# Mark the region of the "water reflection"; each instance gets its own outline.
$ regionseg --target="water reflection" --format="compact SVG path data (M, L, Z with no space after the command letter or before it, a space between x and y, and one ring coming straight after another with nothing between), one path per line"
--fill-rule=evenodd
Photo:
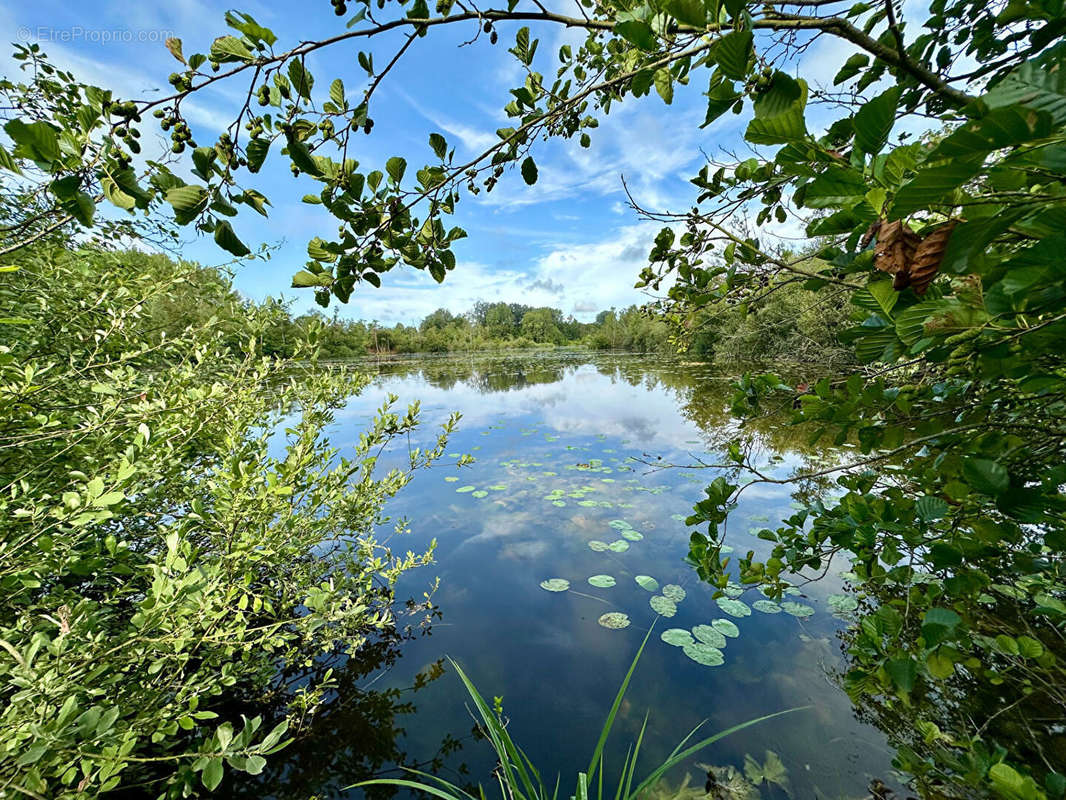
M513 731L545 773L571 774L586 761L614 692L648 626L657 626L616 726L614 758L617 762L651 710L645 745L647 765L665 757L680 738L704 719L709 731L789 707L811 706L782 723L750 729L725 740L686 769L698 776L696 762L741 770L749 753L764 763L767 750L780 755L794 797L863 797L870 781L889 775L891 752L879 730L856 720L848 698L833 682L844 665L836 636L843 624L830 613L824 600L845 585L842 576L831 574L793 599L816 611L808 618L755 612L734 620L741 634L723 647L724 666L706 668L657 637L666 628L689 629L727 616L685 563L689 532L681 521L714 473L653 468L662 462L716 461L723 443L741 431L771 469L786 474L836 456L806 447L807 433L768 419L741 430L729 414L729 384L706 367L655 357L554 353L400 359L360 365L375 374L374 383L344 409L331 436L338 445L360 428L389 393L421 402L428 428L453 409L463 413L460 433L451 441L450 456L470 453L478 460L470 468L444 464L415 479L389 510L410 520L413 532L403 548L418 549L436 538L440 590L435 598L444 616L431 637L411 641L375 690L410 686L418 673L447 654L459 661L487 696L501 696ZM401 744L407 759L423 762L438 753L442 739L470 724L463 692L452 675L422 689ZM765 556L769 546L749 531L791 513L789 489L767 485L747 493L732 519L727 544ZM682 586L688 594L671 619L658 619L636 575ZM494 758L481 744L463 750L472 778L489 784ZM595 552L588 542L620 540L614 520L623 520L642 535L621 552ZM596 623L604 612L626 613L631 623L625 630L609 630ZM427 577L407 575L397 592L420 595ZM571 590L552 594L538 585L550 576L569 580ZM588 585L588 576L611 574L616 586L603 589ZM341 742L348 731L341 716L324 728ZM314 772L331 791L341 785L326 768ZM383 467L405 455L399 450L383 455ZM767 783L759 791L769 798L782 789ZM323 792L308 778L300 789ZM366 736L355 725L350 740ZM748 593L745 608L759 598Z

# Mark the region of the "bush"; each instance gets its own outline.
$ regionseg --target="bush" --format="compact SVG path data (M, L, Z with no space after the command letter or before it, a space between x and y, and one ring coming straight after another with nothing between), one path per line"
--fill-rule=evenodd
M271 692L278 667L353 650L393 624L392 587L400 574L430 560L431 552L395 554L390 541L375 538L385 502L441 453L451 420L432 450L411 452L408 469L375 475L376 455L393 437L405 435L417 426L417 408L400 415L386 406L347 458L328 445L323 434L344 399L362 386L364 378L342 371L309 368L262 356L258 335L269 320L235 299L228 282L194 267L136 253L41 248L23 253L0 289L1 316L13 318L11 343L0 348L0 520L0 646L6 653L0 661L0 784L29 796L91 796L125 785L173 796L218 784L226 768L257 773L291 733L286 721L266 732L259 722L226 711L228 695L252 701ZM293 715L316 705L330 681L306 684L290 697ZM173 302L191 287L214 314L178 314Z

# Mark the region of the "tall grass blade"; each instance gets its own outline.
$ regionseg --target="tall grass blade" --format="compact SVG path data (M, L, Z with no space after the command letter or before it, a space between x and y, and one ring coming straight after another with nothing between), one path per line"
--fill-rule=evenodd
M601 762L601 757L608 737L640 657L650 637L654 627L653 623L640 646L619 689L600 734L599 739L595 748L587 771L589 775L594 775L597 768Z

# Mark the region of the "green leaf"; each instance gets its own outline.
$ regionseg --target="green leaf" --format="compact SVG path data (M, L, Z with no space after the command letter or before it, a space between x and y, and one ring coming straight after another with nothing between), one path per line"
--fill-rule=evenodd
M902 186L898 192L892 205L894 217L905 217L921 209L926 209L937 204L980 172L983 164L983 158L957 159L927 166L922 165L916 177Z
M16 145L14 154L38 162L51 162L59 157L59 149L57 133L50 125L42 121L27 124L20 119L16 118L9 121L4 125L4 130Z
M885 145L894 122L901 91L900 87L894 87L864 104L854 116L855 142L865 153L871 155L878 153Z
M803 206L815 209L838 207L852 207L863 200L868 187L862 175L854 170L835 167L818 176L803 187Z
M264 162L270 147L270 140L261 138L253 138L248 143L245 148L249 171L253 173L258 172Z
M215 242L223 249L238 257L243 257L249 255L251 251L247 247L237 236L228 221L224 220L218 223L215 229L214 236Z
M402 180L406 170L406 161L401 157L395 156L388 159L386 163L386 172L395 184L399 184Z
M308 148L304 143L294 139L289 139L287 146L288 154L294 165L299 169L305 173L314 176L321 176L321 171L318 164L312 156Z
M940 142L929 156L930 160L945 158L967 157L1012 147L1048 137L1053 129L1051 116L1044 112L1035 113L1018 107L992 109L984 118L965 123Z
M254 58L253 54L241 40L231 35L217 37L212 43L210 51L213 60L224 63L240 61L249 61Z
M942 498L927 495L921 497L916 501L915 505L918 516L922 521L927 523L941 519L946 516L949 510L948 504Z
M663 67L655 71L653 79L656 90L664 102L668 105L672 103L673 95L673 78L668 68Z
M176 220L181 224L186 224L196 217L206 207L209 196L207 190L203 187L195 185L173 187L166 192L166 201L173 207Z
M705 28L707 24L707 13L702 0L667 0L664 4L664 10L680 22L684 24L700 28Z
M835 86L843 83L856 75L869 64L869 56L863 53L858 53L849 57L842 68L838 72L834 78L833 83Z
M445 137L438 133L431 133L429 137L429 142L430 146L436 155L442 160L445 158L447 150L447 143Z
M917 665L911 658L902 658L890 659L885 662L885 669L895 686L903 692L908 693L913 690L917 674Z
M643 50L654 53L658 48L658 42L650 26L645 22L638 20L627 20L616 23L613 30L619 36Z
M770 87L756 97L753 104L754 113L756 118L772 117L787 112L798 103L806 105L807 85L803 80L796 80L784 72L778 71L771 78Z
M998 495L1006 491L1009 485L1009 478L1006 468L996 461L977 458L969 458L963 461L962 470L964 478L971 487L984 494L991 495Z
M720 38L713 50L713 56L726 76L735 80L742 80L746 78L748 71L748 64L752 57L753 33L749 30L733 31Z
M316 274L306 270L301 270L293 275L291 286L294 288L303 288L328 286L332 281L332 277L327 273Z
M288 75L293 87L302 98L309 100L314 82L312 74L307 70L300 59L294 59L289 62Z
M202 781L204 786L211 791L218 787L223 777L223 762L221 758L214 757L209 759L202 772Z
M340 109L344 109L347 105L345 95L344 85L341 79L337 78L331 82L329 93L331 101Z
M532 185L536 183L538 178L538 171L535 163L532 157L528 156L523 161L521 165L521 171L523 179L527 185Z

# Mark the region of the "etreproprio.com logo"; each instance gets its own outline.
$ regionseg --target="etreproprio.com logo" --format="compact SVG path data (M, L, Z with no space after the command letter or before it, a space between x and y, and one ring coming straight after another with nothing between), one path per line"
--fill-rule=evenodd
M43 26L20 26L17 31L18 41L25 42L76 43L81 42L97 44L117 44L143 42L163 42L174 35L172 31L147 29L103 28L89 28L78 26L63 28Z

